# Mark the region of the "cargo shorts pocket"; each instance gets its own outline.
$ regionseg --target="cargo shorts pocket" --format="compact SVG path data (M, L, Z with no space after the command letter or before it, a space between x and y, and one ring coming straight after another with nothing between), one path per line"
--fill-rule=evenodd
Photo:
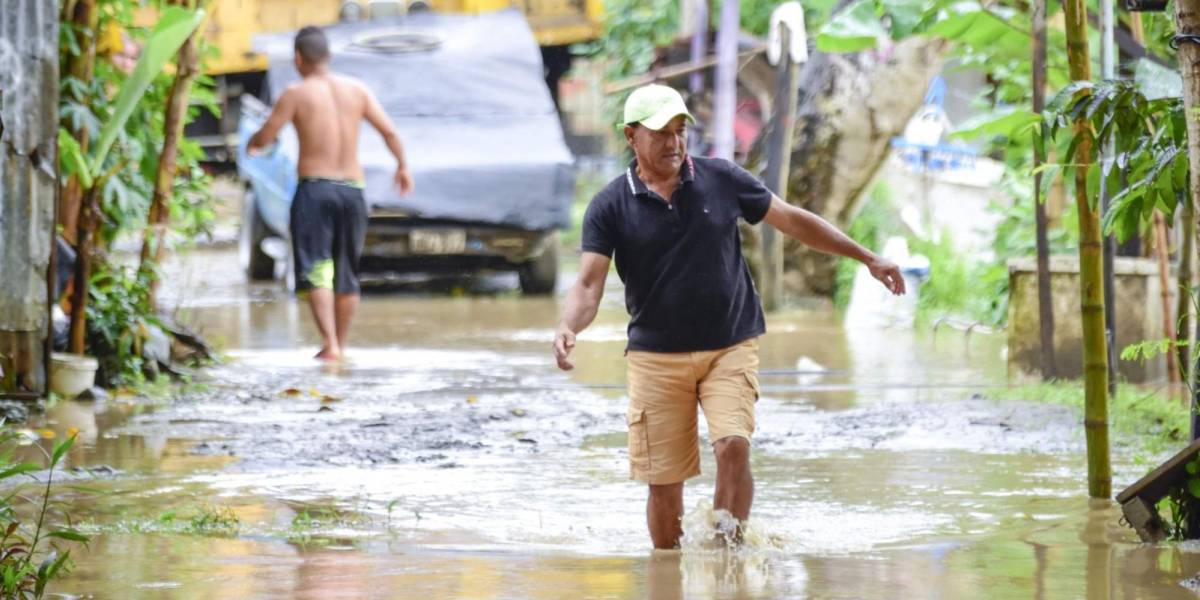
M757 402L760 396L760 388L758 380L757 373L748 371L743 373L747 384L746 389L747 398Z
M645 477L648 473L650 466L649 446L644 409L630 407L627 413L628 435L628 446L631 471L631 475L636 478L640 476Z

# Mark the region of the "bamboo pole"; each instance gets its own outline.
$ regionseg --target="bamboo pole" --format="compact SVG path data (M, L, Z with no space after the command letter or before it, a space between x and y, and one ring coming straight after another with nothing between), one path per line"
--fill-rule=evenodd
M1075 197L1079 223L1080 284L1085 388L1085 428L1087 444L1089 494L1095 498L1109 498L1111 494L1111 471L1108 432L1108 358L1104 313L1102 238L1099 214L1096 204L1087 195L1087 179L1094 152L1087 121L1081 118L1073 124L1074 134L1080 139L1074 159ZM1088 44L1085 0L1064 0L1065 22L1070 77L1074 81L1086 81L1092 79Z
M139 275L149 281L148 305L151 310L157 309L158 277L152 272L162 260L170 218L169 201L172 195L177 168L178 146L183 134L183 130L190 94L191 85L199 70L197 50L195 40L197 34L195 30L185 41L178 52L176 73L165 108L164 125L164 139L158 162L154 189L140 256ZM196 0L180 2L190 9L195 9Z
M1034 203L1036 234L1036 253L1039 323L1041 350L1041 370L1043 379L1054 379L1057 374L1054 341L1054 319L1049 267L1048 222L1045 205L1041 197L1041 179L1043 175L1038 169L1045 161L1041 154L1040 145L1034 144ZM1040 114L1044 111L1046 80L1046 0L1034 0L1032 77L1033 81L1032 106L1034 112Z

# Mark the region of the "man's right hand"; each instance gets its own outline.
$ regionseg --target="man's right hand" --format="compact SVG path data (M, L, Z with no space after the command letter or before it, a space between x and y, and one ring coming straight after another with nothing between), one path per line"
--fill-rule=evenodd
M576 341L576 337L575 333L565 326L560 325L555 334L554 347L554 352L558 367L562 370L567 371L574 369L574 363L569 360L569 356L575 345Z
M394 180L399 189L402 196L411 192L413 188L413 183L411 175L406 167L398 167L394 176Z

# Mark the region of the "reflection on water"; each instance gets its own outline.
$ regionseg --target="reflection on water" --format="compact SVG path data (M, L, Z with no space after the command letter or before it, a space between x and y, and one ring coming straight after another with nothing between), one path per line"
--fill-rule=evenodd
M846 332L828 310L791 311L772 316L761 345L763 375L753 462L758 487L746 545L738 551L711 547L713 458L703 452L702 475L686 487L688 544L679 552L651 552L644 525L645 489L626 478L623 313L619 289L610 289L598 319L576 348L578 370L567 375L554 369L548 352L558 301L497 294L479 298L407 293L364 297L347 364L326 371L309 359L318 344L305 311L292 299L214 271L194 294L176 294L181 315L224 346L231 361L210 371L206 386L162 406L122 396L98 403L63 402L50 409L43 424L61 433L77 428L81 439L68 458L90 489L67 495L97 537L59 591L105 598L662 598L1194 598L1178 582L1200 570L1200 553L1172 545L1141 546L1111 505L1087 505L1082 432L1077 415L1063 407L995 402L971 395L1004 382L1001 338L915 331ZM188 534L180 525L207 507L223 507L238 517L236 533L226 537ZM1135 480L1141 469L1116 454L1117 484Z

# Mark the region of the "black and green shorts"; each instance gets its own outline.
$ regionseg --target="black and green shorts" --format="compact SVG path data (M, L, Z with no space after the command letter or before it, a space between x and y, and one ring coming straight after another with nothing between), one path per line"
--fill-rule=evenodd
M306 292L312 289L330 289L339 294L359 294L359 263L364 243L368 216L361 185L355 182L315 178L302 178L297 187L290 211L290 225L297 292Z

